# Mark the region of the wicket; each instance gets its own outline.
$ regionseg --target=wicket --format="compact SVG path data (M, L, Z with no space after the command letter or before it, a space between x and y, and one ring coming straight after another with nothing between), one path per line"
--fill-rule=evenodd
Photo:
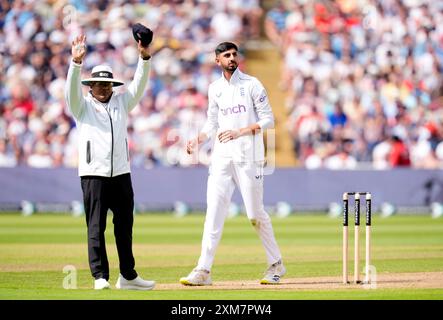
M360 283L359 276L359 237L360 215L360 196L362 195L366 197L366 249L366 255L365 278L364 282L369 283L370 250L371 248L370 240L371 226L371 208L372 200L371 193L367 192L345 192L343 195L343 283L348 285L348 230L349 196L354 196L354 220L355 224L354 233L354 283Z

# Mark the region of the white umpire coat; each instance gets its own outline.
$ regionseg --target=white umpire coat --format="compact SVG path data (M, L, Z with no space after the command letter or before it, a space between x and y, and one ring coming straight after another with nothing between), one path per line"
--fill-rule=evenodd
M208 103L207 120L201 131L209 137L213 137L214 135L227 130L237 130L248 126L257 122L262 130L258 134L242 136L226 143L221 143L216 137L211 159L224 158L229 158L236 162L255 162L264 160L264 154L263 131L274 126L274 118L267 94L266 90L258 79L241 72L237 67L229 82L223 75L219 79L210 84L208 91Z
M79 134L78 148L79 164L78 172L80 176L95 176L112 177L130 172L130 165L127 132L127 121L128 113L135 107L142 97L147 86L150 68L150 60L143 60L140 56L134 78L124 93L119 94L113 93L109 102L103 104L93 97L90 92L84 98L81 88L81 65L71 61L69 68L65 90L65 95L68 107L75 119Z

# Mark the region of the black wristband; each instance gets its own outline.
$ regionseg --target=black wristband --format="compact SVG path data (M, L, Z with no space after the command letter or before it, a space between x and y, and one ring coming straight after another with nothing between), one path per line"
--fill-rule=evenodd
M149 60L151 57L151 55L147 56L149 57L142 57L143 60Z

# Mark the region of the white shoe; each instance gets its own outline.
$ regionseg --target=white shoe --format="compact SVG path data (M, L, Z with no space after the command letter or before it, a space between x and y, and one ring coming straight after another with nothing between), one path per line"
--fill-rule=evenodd
M278 284L280 281L281 277L283 277L286 273L286 269L283 264L281 260L280 260L268 267L268 269L266 270L264 278L260 281L260 284Z
M184 285L195 286L213 285L212 284L212 279L211 281L210 271L202 269L199 269L195 268L187 277L183 277L180 279L180 283Z
M106 279L102 278L98 279L97 278L94 282L94 289L97 290L109 289L110 288L110 284Z
M155 281L153 281L145 280L138 276L135 279L131 280L127 280L120 274L118 279L116 285L115 285L117 289L128 290L152 290L155 286Z

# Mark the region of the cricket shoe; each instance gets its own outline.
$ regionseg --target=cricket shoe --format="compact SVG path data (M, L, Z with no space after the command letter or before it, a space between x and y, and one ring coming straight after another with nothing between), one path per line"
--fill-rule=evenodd
M110 288L110 284L107 280L103 278L99 278L94 281L94 289L97 290L109 289Z
M212 284L212 279L211 281L210 271L202 269L199 269L195 268L187 277L183 277L180 279L180 283L184 285L195 286L213 285Z
M280 283L280 279L286 274L286 269L283 264L281 260L280 260L275 263L269 266L265 273L265 275L261 281L260 280L260 284L276 284Z
M115 285L117 289L126 290L152 290L155 286L155 281L145 280L138 276L135 279L131 280L127 280L120 274L118 279L116 285Z

